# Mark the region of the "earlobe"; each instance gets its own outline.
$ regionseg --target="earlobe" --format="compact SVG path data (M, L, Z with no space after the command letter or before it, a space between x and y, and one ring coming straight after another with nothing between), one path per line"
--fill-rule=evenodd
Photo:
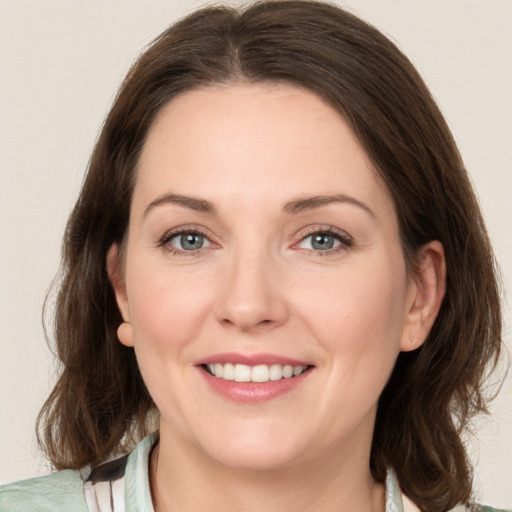
M131 322L124 322L117 328L117 336L120 342L124 345L130 347L134 347L133 338L133 330Z
M421 248L416 273L411 284L413 292L409 304L409 309L404 327L400 349L404 351L411 351L416 349L424 343L432 327L440 309L446 291L446 268L444 250L442 244L438 241L432 241Z

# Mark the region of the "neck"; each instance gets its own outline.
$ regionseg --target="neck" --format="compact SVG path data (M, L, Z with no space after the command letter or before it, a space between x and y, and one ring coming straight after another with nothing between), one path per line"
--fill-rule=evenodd
M311 461L294 463L277 469L255 470L227 467L214 460L206 458L193 447L182 442L170 442L165 431L161 432L160 442L151 455L150 474L151 488L155 512L210 511L235 512L258 512L277 509L281 512L338 512L345 509L354 512L385 512L385 486L373 480L369 467L369 448L363 456L360 450L345 450L343 455L338 449L316 458L317 462Z

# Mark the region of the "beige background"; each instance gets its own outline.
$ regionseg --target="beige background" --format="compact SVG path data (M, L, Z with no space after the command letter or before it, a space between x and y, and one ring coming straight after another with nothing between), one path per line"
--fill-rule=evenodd
M35 446L33 428L36 414L53 380L52 356L45 344L40 317L45 292L58 267L60 242L67 215L76 197L93 143L122 77L142 48L171 22L201 3L182 0L97 0L79 1L0 0L0 319L2 331L0 349L0 484L48 471ZM411 58L425 78L450 123L475 184L503 272L509 295L512 289L512 216L510 212L512 185L512 0L350 0L341 2L391 36ZM480 442L471 446L476 468L476 489L484 503L512 507L512 379L509 375L493 408L493 417L478 424ZM510 304L505 309L507 344L512 346Z

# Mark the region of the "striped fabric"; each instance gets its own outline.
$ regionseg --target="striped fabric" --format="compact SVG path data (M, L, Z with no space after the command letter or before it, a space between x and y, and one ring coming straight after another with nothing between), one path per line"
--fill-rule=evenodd
M125 474L128 456L104 464L93 469L86 468L80 472L84 485L84 494L89 512L125 512L125 499L124 495L125 481Z

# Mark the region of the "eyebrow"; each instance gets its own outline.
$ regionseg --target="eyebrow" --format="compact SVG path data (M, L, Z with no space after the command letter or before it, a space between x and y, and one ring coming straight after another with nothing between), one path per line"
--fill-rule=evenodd
M312 196L290 201L285 203L283 209L286 213L295 214L320 207L326 205L335 203L350 204L359 207L371 215L374 219L376 218L375 214L371 209L371 208L361 201L345 194L336 194L334 195L326 195Z
M192 210L204 213L214 214L216 213L216 209L212 203L204 199L172 193L168 193L158 197L147 206L144 212L144 217L152 210L157 207L166 204L174 204L188 208Z
M350 196L343 194L336 194L334 195L327 195L311 196L290 201L284 203L282 210L287 213L292 214L296 214L330 204L336 203L349 204L359 207L368 213L374 218L376 218L375 214L366 204L359 200ZM159 206L167 204L174 204L185 207L189 209L203 213L214 214L218 213L215 207L211 202L204 199L191 196L169 193L158 197L147 206L144 212L144 217L153 209Z

